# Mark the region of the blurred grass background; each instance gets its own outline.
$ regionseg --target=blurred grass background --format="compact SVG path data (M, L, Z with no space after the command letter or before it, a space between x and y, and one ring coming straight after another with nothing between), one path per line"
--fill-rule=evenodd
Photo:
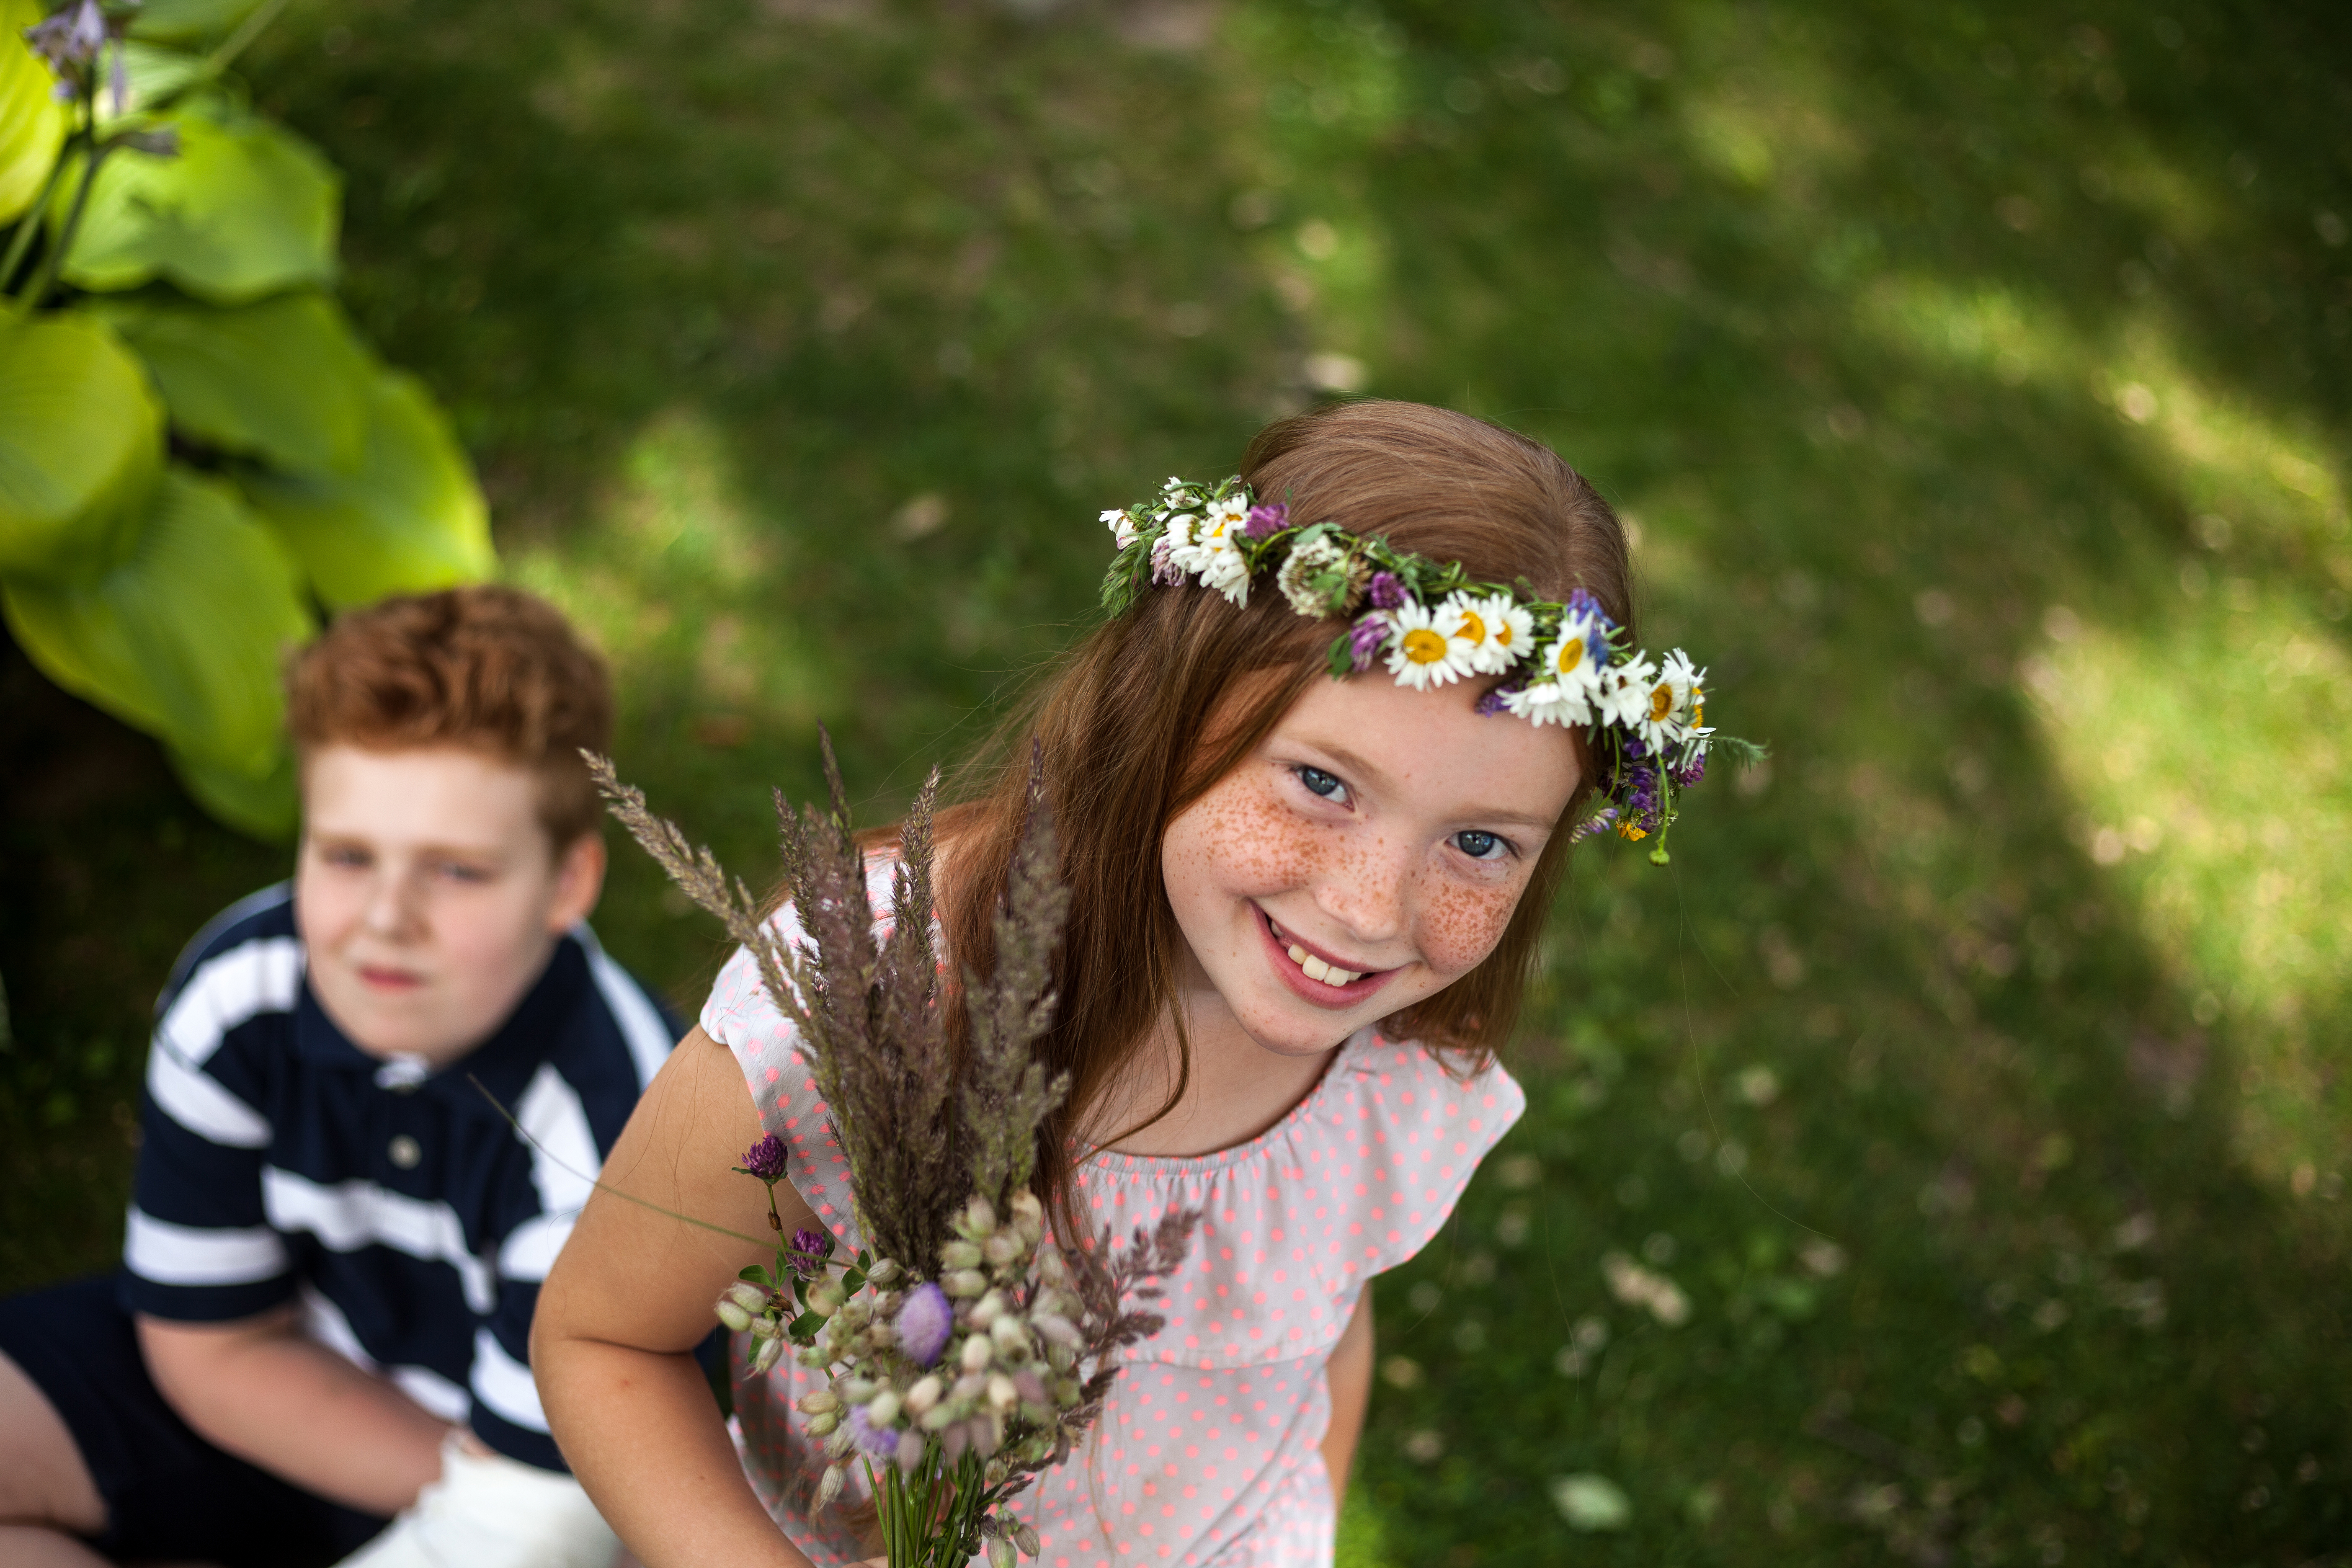
M1382 1376L1342 1540L1345 1563L2352 1563L2347 1296L2352 840L2346 439L2352 379L2352 15L2326 5L1556 4L1266 0L300 0L249 58L255 93L347 171L346 297L369 334L447 401L487 477L508 572L575 614L621 675L624 772L746 869L768 854L767 783L808 791L820 719L878 822L1089 614L1106 546L1093 515L1174 473L1223 474L1257 423L1324 395L1358 391L1450 404L1544 437L1603 486L1637 530L1651 646L1685 642L1712 663L1718 721L1776 746L1769 771L1709 781L1662 873L1630 854L1590 854L1559 906L1540 1002L1516 1057L1532 1107L1431 1253L1381 1286ZM221 832L176 796L152 746L47 689L10 647L0 668L0 972L13 1013L0 1073L0 1289L108 1266L118 1243L147 1005L182 940L285 858ZM599 924L612 948L693 1007L720 953L638 856L622 852Z

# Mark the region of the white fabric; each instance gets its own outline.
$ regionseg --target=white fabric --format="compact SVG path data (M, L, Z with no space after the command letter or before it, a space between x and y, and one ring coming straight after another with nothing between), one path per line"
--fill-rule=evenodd
M286 1270L289 1263L279 1236L266 1227L197 1227L157 1219L134 1205L127 1213L124 1253L126 1264L136 1274L163 1284L203 1286L248 1283L273 1279Z
M495 1278L490 1265L467 1252L462 1222L448 1202L415 1198L362 1178L324 1184L275 1166L267 1166L262 1174L264 1206L270 1224L281 1232L311 1232L331 1250L351 1253L378 1243L417 1258L446 1262L457 1271L468 1307L478 1313L488 1313L496 1303Z
M499 1456L467 1453L454 1432L442 1447L443 1473L379 1536L344 1562L341 1568L612 1568L621 1552L620 1542L574 1479Z
M212 1142L226 1147L258 1149L267 1147L272 1139L272 1126L265 1117L207 1074L184 1061L161 1038L148 1058L147 1086L152 1102L173 1120Z
M191 1068L200 1068L219 1047L227 1031L261 1013L289 1011L299 992L304 965L302 944L293 938L273 938L250 942L208 963L173 1001L158 1026L158 1040Z
M368 1353L340 1308L307 1281L299 1287L299 1299L306 1336L363 1369L384 1375L423 1407L448 1423L462 1423L472 1405L467 1389L427 1367L410 1364L383 1365Z

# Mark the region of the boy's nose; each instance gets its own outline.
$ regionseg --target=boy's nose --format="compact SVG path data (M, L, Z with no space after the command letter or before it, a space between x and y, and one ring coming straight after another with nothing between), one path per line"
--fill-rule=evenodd
M365 909L364 924L370 934L386 938L404 938L414 934L421 924L415 879L388 868L378 875Z

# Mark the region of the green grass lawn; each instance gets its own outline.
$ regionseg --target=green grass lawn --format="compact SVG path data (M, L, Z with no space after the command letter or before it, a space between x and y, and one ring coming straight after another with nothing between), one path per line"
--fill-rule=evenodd
M1595 478L1637 527L1651 647L1685 642L1712 665L1710 719L1775 745L1769 770L1708 782L1663 870L1601 849L1564 895L1518 1068L1531 1105L1438 1245L1380 1289L1383 1367L1342 1554L1365 1568L1537 1563L2352 1563L2349 1027L2352 1024L2352 655L2346 458L2352 366L2352 15L2316 5L1581 4L1188 4L305 0L248 58L254 92L347 171L346 295L374 340L446 399L487 479L508 572L572 610L613 656L624 687L623 769L743 869L768 854L767 784L806 793L823 720L876 822L975 739L990 706L1087 619L1108 543L1093 517L1176 474L1223 474L1260 421L1337 388L1445 403L1529 430ZM6 892L0 937L15 1039L0 1060L0 1288L107 1265L117 1243L147 998L203 916L283 866L181 804L151 748L43 687L11 649L0 678ZM628 851L598 921L612 947L691 1007L720 952Z

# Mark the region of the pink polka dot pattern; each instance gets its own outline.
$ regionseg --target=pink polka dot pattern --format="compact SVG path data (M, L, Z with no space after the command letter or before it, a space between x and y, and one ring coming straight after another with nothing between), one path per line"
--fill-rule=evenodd
M1441 1227L1481 1159L1524 1110L1521 1089L1500 1068L1458 1081L1422 1047L1364 1031L1348 1041L1319 1085L1273 1130L1240 1147L1193 1159L1100 1155L1084 1169L1079 1190L1091 1218L1121 1237L1175 1206L1198 1207L1207 1215L1188 1264L1160 1303L1169 1324L1133 1353L1089 1445L1022 1499L1016 1510L1045 1537L1045 1568L1171 1563L1188 1568L1297 1568L1331 1563L1335 1516L1319 1448L1330 1415L1324 1366L1370 1278L1412 1257ZM700 1020L706 1032L733 1050L767 1127L787 1142L792 1183L846 1243L856 1244L845 1163L786 1024L762 994L748 955L739 952L722 970ZM789 1535L825 1568L849 1560L789 1500L802 1489L775 1481L809 1446L792 1402L819 1384L788 1359L763 1381L736 1390L741 1441L763 1499Z

